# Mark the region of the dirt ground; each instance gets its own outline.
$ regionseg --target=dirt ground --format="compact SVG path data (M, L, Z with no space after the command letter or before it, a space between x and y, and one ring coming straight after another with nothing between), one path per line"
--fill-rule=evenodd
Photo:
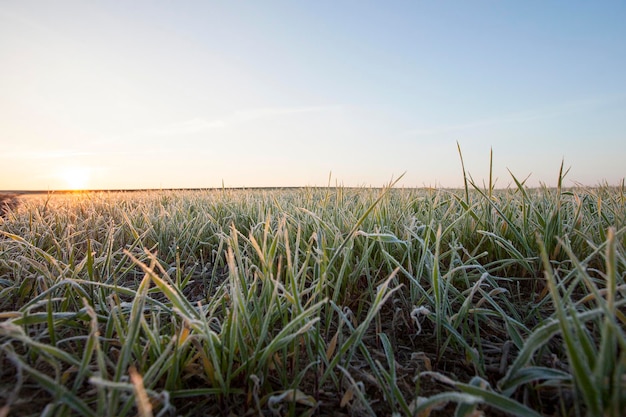
M19 196L16 194L4 193L0 193L0 217L4 217L6 213L10 210L16 208L19 203Z

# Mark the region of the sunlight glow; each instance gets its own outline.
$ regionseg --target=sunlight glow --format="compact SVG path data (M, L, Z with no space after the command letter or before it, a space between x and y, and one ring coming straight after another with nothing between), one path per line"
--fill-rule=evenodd
M69 167L62 171L60 175L66 185L67 189L72 190L82 190L86 189L89 182L91 171L89 168L75 166L77 167Z

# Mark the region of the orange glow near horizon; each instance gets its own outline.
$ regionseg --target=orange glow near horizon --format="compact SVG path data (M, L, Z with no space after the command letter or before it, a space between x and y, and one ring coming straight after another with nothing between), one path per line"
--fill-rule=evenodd
M74 167L69 167L60 172L60 178L64 181L66 189L78 191L79 190L84 190L88 188L91 172L89 168L76 166Z

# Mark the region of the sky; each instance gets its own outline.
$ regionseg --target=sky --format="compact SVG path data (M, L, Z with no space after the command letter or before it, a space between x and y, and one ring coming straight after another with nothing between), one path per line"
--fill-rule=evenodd
M327 1L70 1L0 0L0 190L24 190L323 186L383 186L404 173L400 187L461 187L464 179L456 143L461 147L466 169L478 185L489 179L489 152L493 149L493 172L498 188L513 184L511 173L531 186L556 184L561 163L570 170L564 185L618 185L626 175L626 1Z

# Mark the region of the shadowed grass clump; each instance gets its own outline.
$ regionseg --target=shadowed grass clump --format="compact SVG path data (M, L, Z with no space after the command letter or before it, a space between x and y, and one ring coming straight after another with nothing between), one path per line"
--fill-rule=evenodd
M336 188L283 190L92 193L26 199L0 222L0 398L0 415L170 416L175 415L429 415L597 415L617 416L626 414L625 275L626 212L624 187L570 188L528 188L514 177L515 188L503 190L477 186L467 175L465 191Z

